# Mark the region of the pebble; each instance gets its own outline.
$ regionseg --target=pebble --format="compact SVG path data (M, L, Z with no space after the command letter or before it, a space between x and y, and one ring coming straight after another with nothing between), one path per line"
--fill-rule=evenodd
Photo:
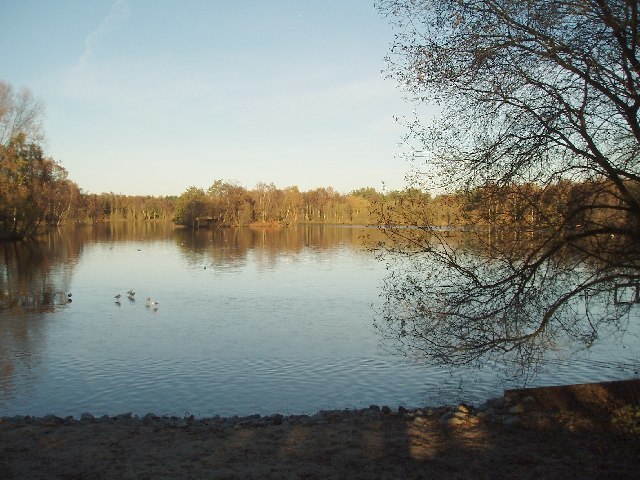
M194 416L186 414L183 418L172 416L158 416L150 412L141 418L129 412L112 416L104 415L99 418L88 412L81 413L79 420L69 417L64 418L53 415L48 415L40 418L27 416L0 417L0 424L6 423L17 426L32 424L50 426L98 423L108 423L122 425L143 425L158 428L206 428L221 432L226 430L244 428L260 428L281 424L308 426L348 421L358 418L381 418L396 414L389 406L371 405L367 408L324 411L311 415L291 415L273 414L268 416L252 415L243 417L233 416L224 418L217 415L213 417L198 419ZM446 406L434 408L412 409L402 406L398 407L397 412L398 419L418 425L424 425L431 419L438 420L440 424L450 427L457 427L467 425L476 425L482 422L502 423L507 426L515 426L521 424L521 414L534 410L535 399L526 397L517 403L511 399L498 398L489 400L477 408L463 403L456 406Z
M85 412L86 413L82 413L80 417L80 421L84 423L93 423L95 422L95 418L91 413Z
M400 415L402 416L410 413L410 411L404 407L403 406L399 406L398 409L398 415Z
M455 416L446 420L447 425L452 426L458 426L462 424L466 423L465 420Z

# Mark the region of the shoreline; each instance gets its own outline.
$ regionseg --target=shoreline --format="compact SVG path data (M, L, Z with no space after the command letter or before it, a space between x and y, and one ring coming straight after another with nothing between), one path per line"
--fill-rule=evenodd
M464 404L396 410L375 405L368 408L324 411L311 415L261 415L203 418L148 415L141 417L128 414L98 417L85 413L78 419L51 415L42 417L20 416L0 418L0 478L64 479L77 478L125 479L142 478L379 478L383 479L412 478L637 478L637 460L640 456L640 380L512 390L477 407Z
M131 412L109 415L96 416L88 412L82 413L78 416L60 416L53 414L40 416L24 415L0 416L0 424L27 425L42 425L46 426L96 424L105 423L127 425L141 425L160 424L171 427L217 425L229 427L279 425L283 423L300 424L323 423L330 419L359 417L394 416L408 417L425 416L436 418L443 422L453 417L473 421L479 420L505 422L510 425L516 425L521 414L534 412L571 410L605 414L617 405L631 404L640 406L640 379L627 379L592 383L513 389L505 390L503 396L488 399L478 407L465 403L459 403L454 406L448 405L408 408L401 406L396 409L386 406L373 405L358 409L349 408L341 409L321 410L313 414L284 414L276 413L268 415L255 414L243 416L238 415L199 417L192 415L179 416L148 413L143 416L136 415ZM464 413L456 416L456 412Z

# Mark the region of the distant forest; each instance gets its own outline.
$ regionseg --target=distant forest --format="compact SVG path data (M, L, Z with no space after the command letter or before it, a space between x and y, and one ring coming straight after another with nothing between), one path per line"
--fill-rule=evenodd
M295 185L280 189L273 184L259 183L254 189L248 189L236 183L215 180L207 190L191 186L178 196L147 196L110 193L93 194L84 192L68 178L67 172L58 162L46 156L37 142L29 142L24 134L18 133L4 145L0 144L0 239L17 239L34 235L48 227L63 224L115 221L169 221L190 228L254 226L283 226L301 223L434 226L502 226L508 229L531 229L542 228L555 218L563 218L565 209L575 208L577 213L566 219L572 228L588 222L597 222L601 225L621 225L629 221L623 210L613 209L603 218L602 210L581 208L584 204L616 205L619 200L608 181L573 182L562 179L544 186L533 183L504 185L488 184L472 189L434 196L420 189L380 192L370 186L342 194L327 186L303 192Z
M417 189L383 192L367 186L342 195L329 186L302 192L295 185L280 189L273 184L259 183L254 189L248 189L236 183L216 179L207 190L191 186L178 196L149 196L108 193L93 194L84 192L68 178L67 172L57 161L45 156L38 144L26 141L24 135L17 135L5 145L0 145L0 239L22 238L33 235L47 227L62 224L120 221L168 221L191 228L253 226L283 226L301 223L348 224L364 225L469 226L487 225L533 229L543 227L554 217L561 217L564 209L592 200L604 204L617 202L608 182L575 182L560 180L542 187L536 184L486 185L474 189L433 196L428 192ZM588 220L604 223L628 221L610 214L602 219L571 217L572 227ZM583 215L591 217L601 213L584 210Z
M169 221L188 227L224 226L229 227L250 225L267 226L282 226L301 223L362 224L377 223L386 205L403 203L408 197L415 198L418 191L379 192L370 187L358 189L343 195L330 187L322 187L302 193L296 185L281 189L272 184L259 183L254 189L248 189L236 183L216 179L207 190L191 186L178 196L150 196L109 193L94 194L83 192L79 186L69 179L66 169L55 160L47 156L39 145L20 132L0 146L0 239L16 239L34 235L48 227L63 224L115 221ZM453 200L455 196L430 197L428 193L419 193L420 199L432 205L434 214L431 223L441 225L451 224L460 206Z
M260 183L251 190L234 182L215 180L207 190L191 186L178 196L160 196L124 195L110 192L97 194L83 192L79 186L68 178L68 172L55 160L45 155L42 146L42 106L26 88L15 92L9 83L0 81L0 239L18 239L34 235L53 225L117 221L166 221L193 228L253 226L283 226L302 223L345 224L363 225L462 226L488 225L522 229L545 228L553 218L562 218L566 209L576 208L576 213L566 220L571 228L589 221L598 221L602 225L613 222L614 226L627 221L624 211L614 206L620 201L607 181L572 182L562 179L543 185L533 183L504 185L486 183L481 186L435 196L424 190L413 188L397 191L380 192L371 187L364 187L343 195L329 186L303 192L296 186L280 188L272 184ZM593 203L597 205L614 205L605 218L590 218L603 215L602 209L582 208Z
M182 226L200 228L210 226L236 227L241 226L283 226L301 223L350 224L366 225L378 222L383 205L403 203L401 199L416 198L417 191L398 191L380 192L371 187L360 188L345 194L338 192L331 187L322 187L302 192L296 185L280 189L273 184L260 183L252 190L233 182L215 180L207 190L191 186L178 196L127 195L110 192L97 194L83 192L76 184L68 179L65 169L52 160L40 158L41 151L37 151L35 156L41 161L30 161L30 188L21 191L4 187L0 196L12 200L3 205L13 205L14 209L2 208L0 223L7 231L15 227L24 231L30 231L45 225L115 221L144 221L153 220L173 222ZM419 196L433 205L433 224L450 225L458 209L449 195L432 198L427 192ZM0 173L6 178L7 169Z
M38 144L26 142L24 136L18 135L6 145L0 145L0 238L19 238L32 235L48 226L64 224L115 221L166 221L192 228L254 226L283 226L301 223L376 225L394 224L407 225L458 226L490 224L511 227L519 225L534 228L573 203L583 203L586 192L604 202L613 200L605 183L559 181L544 187L535 184L485 185L476 189L433 196L428 192L417 189L382 192L367 186L342 195L329 186L301 192L297 186L279 188L272 184L260 183L251 190L236 183L216 179L207 190L191 186L178 196L150 196L109 193L92 194L84 192L68 178L67 172L57 161L45 156Z

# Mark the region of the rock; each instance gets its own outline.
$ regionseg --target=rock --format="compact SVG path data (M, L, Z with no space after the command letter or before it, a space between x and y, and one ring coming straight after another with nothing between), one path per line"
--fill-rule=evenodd
M66 422L63 418L53 415L47 415L41 419L39 423L42 425L51 426L62 425Z
M441 419L447 420L454 417L454 412L449 411L445 411L441 416Z
M279 414L274 414L269 417L268 417L270 421L273 425L280 425L282 424L284 419L283 415Z
M112 418L117 422L122 423L130 423L132 419L132 412L129 412L125 413L119 414Z
M378 409L378 411L369 409L366 409L361 412L362 417L363 416L369 418L373 418L379 416L380 412Z
M248 416L241 418L239 423L246 426L255 426L261 418L261 416L257 414Z
M143 417L142 423L145 425L151 425L156 422L160 420L160 417L156 416L155 414L149 413Z
M469 414L470 412L470 410L467 405L463 404L459 404L456 411L461 412L465 414Z
M84 423L93 423L95 422L95 418L91 413L85 412L86 413L82 413L80 417L80 421Z
M163 416L162 419L162 425L166 427L170 427L174 428L178 426L178 421L177 417L173 416L169 417Z
M370 405L369 408L369 410L373 411L377 411L377 412L381 410L379 406L377 405Z
M506 416L503 420L503 424L506 426L516 426L520 424L520 420L519 417L513 416Z
M469 416L468 413L466 413L461 411L457 411L453 413L453 417L458 418L462 420L466 420Z
M308 415L290 415L288 418L288 423L292 424L293 425L299 425L304 424L306 423L308 419ZM263 424L265 424L264 421Z
M519 414L524 412L525 410L524 406L521 402L517 404L512 407L508 409L509 413L514 414Z
M446 424L449 426L458 426L464 424L465 422L464 420L454 416L446 420Z
M410 413L410 411L404 407L403 406L399 406L398 409L398 415L405 415Z
M17 416L9 417L8 416L7 421L14 424L19 424L17 425L28 423L28 417L23 416L19 415L15 415Z
M385 405L381 408L381 412L384 414L391 414L392 412L391 408Z
M476 413L476 417L481 419L488 418L494 416L496 412L494 408L490 407L486 409Z
M235 416L229 417L224 419L224 423L227 425L231 425L232 426L236 424L240 421L239 417L237 415L233 415Z

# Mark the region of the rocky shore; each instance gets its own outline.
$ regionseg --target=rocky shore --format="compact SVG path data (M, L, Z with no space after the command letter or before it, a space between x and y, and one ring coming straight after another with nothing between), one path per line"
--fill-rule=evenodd
M510 426L518 425L526 412L532 413L536 408L533 397L525 397L523 402L514 403L507 398L499 397L488 401L477 408L463 403L455 406L449 406L409 409L403 407L393 410L387 406L371 405L369 408L321 411L312 415L288 415L276 414L265 416L258 415L223 417L218 416L205 418L168 416L160 416L150 413L141 417L128 412L112 416L106 415L97 417L89 413L82 413L79 418L50 415L42 417L24 416L0 417L0 424L6 428L11 427L15 428L29 425L45 427L73 426L95 424L127 426L148 426L160 428L206 428L216 432L242 428L257 428L281 425L302 426L308 427L358 419L380 420L386 417L394 417L413 420L418 422L422 419L436 419L439 423L453 427L465 424L475 425L481 422L499 423Z
M324 411L311 415L261 415L204 418L125 414L97 417L85 412L78 418L49 415L44 417L17 416L0 418L0 478L426 478L637 478L637 462L640 458L640 387L637 381L631 381L510 391L477 407L467 404L411 409L373 405L364 409Z

